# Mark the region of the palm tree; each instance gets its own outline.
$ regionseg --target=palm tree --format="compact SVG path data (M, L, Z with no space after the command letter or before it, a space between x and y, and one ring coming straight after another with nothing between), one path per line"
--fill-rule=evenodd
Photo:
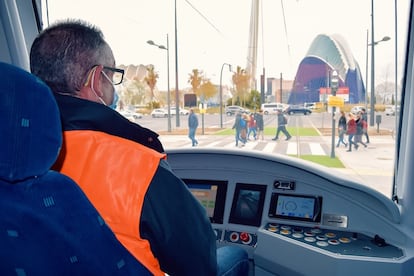
M195 93L197 96L201 96L199 95L200 89L200 87L204 79L203 72L198 70L199 69L193 69L192 72L192 74L189 74L189 78L188 83L191 84L194 95Z
M237 66L237 71L233 74L232 79L233 84L235 88L235 95L232 97L236 96L240 99L241 105L244 106L245 98L248 95L249 83L250 76L247 74L245 69L243 69L239 66Z
M146 66L147 72L147 74L144 80L149 87L150 89L151 97L151 101L150 106L152 110L153 107L154 89L156 85L157 81L157 80L159 77L158 73L156 72L155 71L154 65L150 64L151 65Z

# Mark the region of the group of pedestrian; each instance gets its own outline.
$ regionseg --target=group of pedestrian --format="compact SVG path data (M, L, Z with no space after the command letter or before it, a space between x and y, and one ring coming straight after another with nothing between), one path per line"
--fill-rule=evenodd
M360 144L366 148L368 143L370 142L369 138L367 121L367 117L365 109L363 109L355 115L351 113L348 114L348 121L346 118L345 112L341 110L341 115L338 121L338 136L339 138L336 147L338 147L342 144L348 148L347 152L351 152L353 147L356 151L358 149ZM346 133L348 136L348 143L346 143L344 139ZM361 141L363 136L365 137L365 142Z
M262 140L264 140L264 131L263 110L258 110L260 111L249 114L240 112L236 113L235 121L231 129L235 129L235 138L236 146L239 146L239 141L241 147L245 145L248 140L250 140L250 135L252 135L254 140L256 140L261 137Z

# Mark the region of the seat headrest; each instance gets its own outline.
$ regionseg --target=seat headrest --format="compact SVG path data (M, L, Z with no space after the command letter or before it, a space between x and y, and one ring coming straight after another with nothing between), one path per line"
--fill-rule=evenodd
M59 111L53 95L49 87L39 79L30 73L12 65L0 62L0 74L1 78L0 87L0 179L10 182L15 182L43 174L48 171L57 158L62 142L61 124Z

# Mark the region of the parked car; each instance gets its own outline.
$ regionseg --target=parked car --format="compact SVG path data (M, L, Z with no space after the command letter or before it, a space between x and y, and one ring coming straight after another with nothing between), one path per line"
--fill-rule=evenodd
M119 111L119 113L129 120L131 121L135 121L137 119L142 118L143 115L141 113L129 111L130 110L121 110L123 111Z
M275 103L264 103L261 105L261 109L262 109L265 115L272 114L276 114L278 110L279 111L285 111L285 109L289 106L287 105L282 103L278 103L274 102Z
M295 114L301 114L308 115L312 113L312 110L303 106L304 105L291 105L285 110L285 114L286 113L290 115Z
M304 107L307 108L312 109L310 110L316 109L316 103L312 102L308 103L304 103Z
M154 118L161 118L168 117L168 112L167 110L162 108L157 108L159 109L155 109L151 112L151 116Z
M247 111L243 108L239 106L235 106L236 105L232 106L227 106L225 109L225 114L229 116L234 115L238 112L245 112Z
M395 116L396 114L396 110L394 105L392 106L387 106L385 110L385 115L388 116ZM400 112L400 108L401 107L397 106L397 112Z
M189 115L189 110L184 108L181 108L180 106L179 111L180 115ZM176 115L176 107L171 106L170 109L170 114L172 115Z

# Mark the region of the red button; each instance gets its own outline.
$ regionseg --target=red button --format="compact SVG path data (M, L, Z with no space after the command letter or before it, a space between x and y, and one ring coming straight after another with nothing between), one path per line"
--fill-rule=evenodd
M240 235L240 237L241 241L245 242L249 242L251 238L250 239L250 234L245 232L242 232Z

